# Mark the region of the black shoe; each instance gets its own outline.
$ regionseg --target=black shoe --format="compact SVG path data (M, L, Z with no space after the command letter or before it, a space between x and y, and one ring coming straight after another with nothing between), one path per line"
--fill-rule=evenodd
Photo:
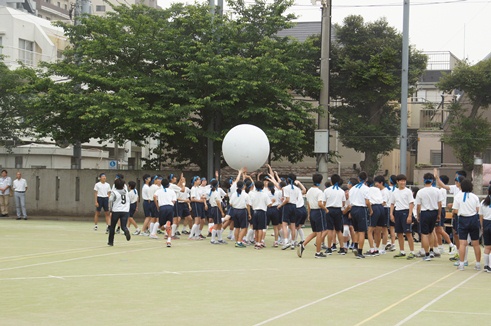
M211 237L212 235L210 231L207 236L207 237Z
M21 218L19 217L17 217L16 220L21 220Z
M327 257L324 253L320 252L321 253L315 253L315 258L325 258Z
M305 248L303 245L303 241L301 241L298 246L297 249L297 255L301 258L302 258L303 250L304 252Z
M127 228L125 231L124 229L124 233L126 237L127 242L128 241L130 241L131 237L130 232Z
M104 233L108 234L109 232L109 226L106 227L106 232Z
M366 257L362 254L357 254L356 257L358 259L363 259Z
M331 247L331 250L334 251L332 252L337 251L337 247L336 244L333 244Z
M0 216L4 217L8 217L8 214L3 214Z
M120 234L121 228L118 226L116 230L116 234Z
M332 255L332 250L333 249L329 248L324 252L328 255Z
M178 230L177 232L176 230L175 235L180 236L181 234Z
M338 252L339 255L346 255L346 249L344 248L340 248L340 250Z
M485 267L484 265L484 271L490 273L491 273L491 267L486 265Z
M109 243L108 241L108 246L113 246L113 243Z
M28 220L28 218L26 217L24 217L23 220Z

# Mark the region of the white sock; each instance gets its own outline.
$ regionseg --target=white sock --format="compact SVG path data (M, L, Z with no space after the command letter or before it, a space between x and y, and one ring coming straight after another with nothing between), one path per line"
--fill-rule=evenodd
M213 227L214 225L214 223L208 223L208 232L212 232Z
M160 226L161 225L157 222L158 223L154 223L153 229L151 233L155 235L156 233L157 235L157 232Z
M304 233L303 229L300 228L297 232L298 236L299 236L301 241L304 241L305 239Z
M211 241L214 242L215 242L215 239L217 234L217 230L213 229L211 232L212 236L211 237Z
M222 228L222 230L218 230L217 232L218 240L220 241L224 240L222 238L223 230Z
M468 247L467 245L465 249L465 253L464 260L462 261L467 262L468 260Z
M250 229L249 229L247 233L246 238L249 241L253 241L254 239L254 230Z
M174 237L176 232L177 226L176 224L172 224L171 231L172 229L171 233L172 237L173 235Z
M149 227L148 230L149 230L152 235L153 233L153 228L155 223L151 222Z
M485 266L489 266L489 265L491 254L484 254L484 264Z

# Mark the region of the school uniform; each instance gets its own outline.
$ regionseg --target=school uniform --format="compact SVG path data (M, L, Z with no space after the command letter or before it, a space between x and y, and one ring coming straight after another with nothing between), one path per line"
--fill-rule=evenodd
M334 185L324 190L324 197L325 205L329 212L326 214L327 226L327 230L334 230L342 232L343 230L343 217L342 210L343 204L346 200L346 195L344 190L340 189L338 185Z
M369 218L369 227L382 227L386 226L386 217L384 208L383 203L384 205L384 198L380 189L374 186L369 188L368 195L372 210L372 214Z
M148 192L149 196L151 196L152 203L153 204L149 206L150 208L151 215L150 216L154 218L158 218L159 217L159 213L156 206L154 202L154 196L156 192L160 189L162 189L162 186L157 186L156 184L152 184L149 189Z
M97 191L97 200L98 206L96 209L99 213L103 208L105 212L109 211L109 197L108 193L112 191L111 188L110 184L106 182L105 183L99 182L97 182L94 187L94 191Z
M415 204L411 189L406 188L402 189L396 188L393 192L390 201L391 205L394 205L393 213L395 222L395 233L412 233L412 226L411 222L407 224L407 219L409 215L409 208L411 203Z
M315 187L311 187L307 192L306 196L307 202L309 206L310 212L310 221L312 232L322 232L327 230L327 221L325 211L319 207L318 203L325 200L325 196L321 189Z
M471 240L479 240L480 230L480 222L478 212L480 206L479 198L475 194L471 193L466 193L460 192L455 196L453 204L452 209L458 210L458 231L459 239L463 240L468 238L468 235L470 235Z
M165 226L168 221L172 226L173 220L174 205L177 199L176 192L166 188L162 187L156 191L154 195L157 199L159 208L158 212L159 214L159 222L158 222L160 226Z
M289 202L281 207L282 209L282 222L285 223L289 224L296 223L296 206L297 200L296 191L297 187L293 185L288 185L282 188L283 193L283 197L284 199L288 198Z
M296 219L295 223L296 227L299 227L300 225L304 225L308 214L305 205L305 200L304 200L302 192L300 188L296 188L296 196L297 198L296 203L296 207L295 211Z
M391 191L386 187L384 187L381 191L382 196L385 203L384 210L385 221L385 225L382 225L386 227L390 225L390 206L389 199L390 201Z
M281 221L281 217L280 212L277 207L280 205L281 201L281 189L276 189L275 187L274 192L275 193L272 192L268 189L266 192L271 200L272 204L269 208L268 206L266 214L267 216L267 225L271 224L270 223L274 226L278 225Z
M261 190L260 191L256 191L254 195L251 200L251 203L254 210L254 214L252 218L253 230L261 230L266 229L267 225L267 221L266 212L268 207L272 202L269 196Z
M194 185L191 189L191 196L192 204L191 202L192 210L193 214L194 212L194 217L205 218L204 213L204 203L202 202L197 202L192 200L201 200L201 194L199 190L199 187L195 186Z
M150 186L146 184L144 184L142 188L142 196L144 213L145 217L156 217L152 215L152 209L155 205L153 199L153 198L150 194Z
M486 246L491 246L491 205L485 205L482 201L481 204L479 208L479 215L483 215L483 232L482 234L485 247Z
M129 217L133 217L136 211L138 198L139 198L138 193L136 189L133 189L128 192L128 195L130 202Z
M213 219L214 224L221 224L222 222L221 218L222 218L220 211L217 204L217 200L221 205L221 197L217 189L216 191L211 191L211 193L209 197L209 215L208 217Z
M450 194L454 195L454 199L455 201L455 197L461 192L460 188L455 185L450 185L449 188L449 194ZM458 225L459 217L458 215L454 215L452 221L452 226L455 232L458 234Z
M351 204L351 214L353 227L356 232L363 232L367 231L367 216L368 218L366 200L369 200L368 193L369 188L363 183L359 183L351 188L349 192L349 196Z
M190 197L190 189L187 187L185 187L184 190L177 193L177 201L176 205L177 209L177 216L183 218L184 218L191 215L191 213L189 209L189 206L188 201Z
M120 190L116 189L111 191L111 194L109 200L111 204L111 209L112 213L111 218L111 223L109 229L108 244L112 246L114 241L115 228L119 220L122 229L126 236L127 240L131 239L127 226L127 222L129 214L130 206L130 199L128 193L126 189L122 189Z
M439 209L443 200L443 197L439 189L432 187L424 187L418 191L415 201L417 206L421 205L419 218L420 230L422 234L427 235L432 233L436 224L438 217Z
M251 204L250 202L249 195L243 189L240 194L236 191L231 194L230 201L231 207L232 205L234 209L231 216L234 223L234 228L243 229L247 228L248 217L247 206Z

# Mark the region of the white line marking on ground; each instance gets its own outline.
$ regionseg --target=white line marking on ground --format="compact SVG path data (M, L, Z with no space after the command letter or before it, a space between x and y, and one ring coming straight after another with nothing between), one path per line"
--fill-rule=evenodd
M237 269L235 270L202 270L180 271L167 271L136 273L122 273L100 274L89 274L73 275L53 276L53 275L33 277L24 277L4 278L0 278L0 281L21 280L51 279L53 278L58 279L66 280L72 278L83 278L104 277L127 276L140 276L147 275L152 276L156 275L169 274L180 275L192 273L226 273L230 272L237 273L241 272L274 271L278 271L278 269Z
M469 315L478 315L491 316L491 313L470 312L454 311L450 311L432 310L426 310L423 312L434 313L452 314L456 314L460 315L462 314Z
M453 287L447 291L436 298L432 300L416 311L395 325L398 326L402 325L416 316L430 306L437 302L441 299L472 279L481 273L482 272L476 272L476 273L472 275L463 281Z
M412 266L420 262L421 261L416 261L416 262L386 273L365 281L349 287L314 301L296 308L281 314L273 317L261 322L254 325L255 326L259 326L271 322L298 311L311 306L328 299L361 286L389 275Z

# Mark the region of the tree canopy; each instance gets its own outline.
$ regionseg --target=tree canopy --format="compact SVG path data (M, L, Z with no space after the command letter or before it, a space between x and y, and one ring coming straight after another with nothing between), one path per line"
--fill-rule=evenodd
M207 5L191 5L175 4L167 9L154 9L142 5L114 7L115 13L108 13L106 17L86 16L78 26L62 24L73 47L65 51L63 61L44 65L46 70L35 86L40 95L32 104L29 118L41 134L72 143L78 140L84 142L91 138L119 141L129 140L142 144L150 138L159 139L165 151L165 158L182 163L194 163L203 168L206 163L206 138L211 137L215 142L215 151L220 152L221 141L228 130L238 124L251 123L263 129L270 140L273 160L284 157L293 163L312 153L314 124L310 116L319 110L296 96L305 94L305 89L320 89L320 80L308 72L307 67L312 64L304 53L316 50L312 42L301 43L286 37L277 37L277 32L292 26L293 15L286 15L285 11L293 2L289 0L276 0L272 3L261 0L248 4L241 0L228 2L234 17L211 15ZM58 76L62 81L52 81L51 76ZM214 128L209 129L210 121L214 122Z
M378 155L390 153L394 148L399 135L400 117L399 107L401 88L402 54L402 35L394 28L389 26L385 19L366 23L361 16L350 16L345 18L343 25L335 24L334 29L335 40L332 44L331 54L330 97L336 100L330 107L335 129L339 131L342 144L366 155L364 161L360 162L361 168L371 175L378 170ZM414 85L426 68L427 57L410 46L409 63L409 84Z

